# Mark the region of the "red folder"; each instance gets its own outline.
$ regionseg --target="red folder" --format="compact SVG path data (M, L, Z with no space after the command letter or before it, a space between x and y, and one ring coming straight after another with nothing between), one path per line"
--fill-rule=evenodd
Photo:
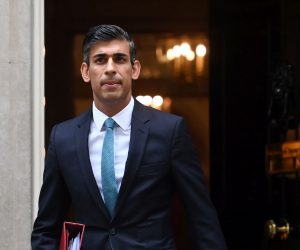
M84 234L85 226L84 224L75 223L71 222L64 222L61 235L60 244L59 250L68 250L70 240L78 235L79 232L80 234L80 247L82 242Z

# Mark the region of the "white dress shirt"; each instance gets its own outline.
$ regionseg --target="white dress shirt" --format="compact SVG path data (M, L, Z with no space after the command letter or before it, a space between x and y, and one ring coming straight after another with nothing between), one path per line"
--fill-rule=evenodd
M132 113L134 105L134 101L132 97L131 100L125 108L111 118L118 124L114 129L114 151L115 173L118 191L120 190L121 183L123 178L125 168L125 164L127 159L129 147L131 127L131 121ZM88 140L89 150L89 154L92 167L93 173L102 196L103 198L102 185L101 170L102 146L105 134L105 130L104 121L109 117L96 108L95 103L93 103L92 111L93 113L93 118L91 122L89 135Z

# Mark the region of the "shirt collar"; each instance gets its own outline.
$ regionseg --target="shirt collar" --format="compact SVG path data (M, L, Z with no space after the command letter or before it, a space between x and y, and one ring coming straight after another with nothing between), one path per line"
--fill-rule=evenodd
M112 117L114 120L122 130L128 130L130 127L131 123L131 119L134 105L134 101L132 97L128 105L118 113ZM98 109L97 108L95 104L95 102L93 102L92 113L93 111L93 121L95 122L96 126L99 130L102 130L103 125L108 116L106 115Z

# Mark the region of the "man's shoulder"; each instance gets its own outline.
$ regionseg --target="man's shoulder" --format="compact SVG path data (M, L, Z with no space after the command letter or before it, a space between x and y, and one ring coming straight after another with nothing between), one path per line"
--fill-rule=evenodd
M90 107L89 109L77 116L59 123L55 125L55 127L64 130L69 130L75 127L79 127L86 123L90 123L90 122L92 115L92 110Z
M151 107L145 106L141 104L137 104L132 118L134 122L133 124L136 125L135 121L138 121L140 125L141 124L146 124L150 127L152 132L157 131L155 132L166 134L172 133L176 128L183 127L185 126L185 119L181 116L167 112L155 109Z
M139 111L142 111L139 113L143 113L146 117L147 116L151 119L155 119L162 121L175 121L182 120L183 118L183 117L176 114L171 113L153 108L148 106L145 106L139 103L137 105Z

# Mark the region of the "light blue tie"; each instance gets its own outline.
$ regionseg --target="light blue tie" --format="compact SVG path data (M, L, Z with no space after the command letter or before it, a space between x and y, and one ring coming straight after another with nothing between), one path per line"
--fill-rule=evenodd
M113 130L116 123L112 118L108 118L105 122L106 132L103 143L102 155L101 166L102 188L104 199L106 206L109 211L111 216L113 216L118 193L117 192L117 186L115 177L114 162L114 137Z

